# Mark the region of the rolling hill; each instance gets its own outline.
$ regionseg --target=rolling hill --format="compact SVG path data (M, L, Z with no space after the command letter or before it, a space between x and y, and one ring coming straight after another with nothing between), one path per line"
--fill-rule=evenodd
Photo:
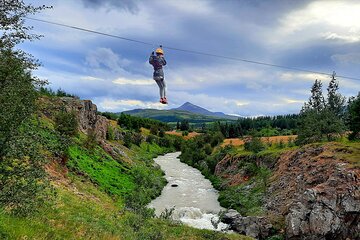
M238 117L227 115L223 113L219 112L211 112L206 109L193 104L188 102L186 102L181 106L177 108L168 110L146 109L136 109L128 111L124 111L123 113L131 115L159 120L165 122L175 122L184 120L188 120L191 123L202 123L207 122L222 121L237 120Z

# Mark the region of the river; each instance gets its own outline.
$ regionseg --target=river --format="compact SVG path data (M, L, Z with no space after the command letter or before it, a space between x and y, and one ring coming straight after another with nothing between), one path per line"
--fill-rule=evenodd
M168 183L162 191L161 195L150 203L148 207L155 208L155 212L158 217L166 209L174 208L172 218L194 227L204 229L221 230L226 228L226 224L220 222L216 229L212 221L218 221L218 213L223 209L217 200L218 196L217 192L213 187L210 181L203 176L200 171L181 162L178 158L181 152L176 152L157 157L154 160L161 168L165 173L165 178L167 179Z

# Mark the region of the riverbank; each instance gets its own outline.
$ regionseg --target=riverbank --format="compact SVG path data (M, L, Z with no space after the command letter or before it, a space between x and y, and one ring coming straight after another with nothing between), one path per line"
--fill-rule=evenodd
M359 199L359 181L360 177L359 166L360 146L359 142L344 139L338 142L320 143L306 145L301 147L292 145L280 144L263 145L255 141L245 146L238 147L230 146L211 148L212 136L199 136L187 142L182 151L181 160L200 170L213 184L220 192L219 201L223 207L234 209L227 217L227 221L234 231L263 239L273 237L277 239L285 238L294 239L311 239L314 235L318 239L325 239L325 236L332 236L332 239L350 239L357 238L360 230L358 225L360 204Z
M222 223L214 224L219 218L218 213L224 209L222 208L217 200L218 196L217 192L213 187L210 181L203 176L201 172L181 162L178 158L181 152L176 152L157 157L154 160L161 168L165 173L165 177L168 183L162 191L161 195L152 201L149 205L150 208L155 208L156 215L159 216L167 210L171 210L172 212L171 219L178 220L190 226L202 229L221 230L226 228L226 225Z

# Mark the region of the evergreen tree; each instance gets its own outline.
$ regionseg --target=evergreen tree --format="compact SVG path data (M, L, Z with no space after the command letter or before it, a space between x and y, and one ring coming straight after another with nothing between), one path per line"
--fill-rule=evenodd
M306 110L307 108L312 109L317 112L321 112L325 107L325 101L322 92L322 84L320 80L315 80L315 82L312 87L311 92L312 95L311 96L309 99L308 104L304 105L304 109L302 110Z
M338 86L338 80L337 82L335 77L337 73L333 72L331 82L330 80L329 85L327 89L328 92L327 97L328 95L327 108L337 116L340 118L342 118L344 114L345 106L345 97L344 97L339 93L338 92L339 87Z
M320 80L316 80L311 90L311 96L309 99L308 103L305 103L300 113L300 117L297 142L300 144L303 144L321 141L325 139L328 140L332 140L340 135L344 130L344 124L342 119L336 113L337 110L340 109L341 101L340 101L343 97L337 93L338 86L335 80L335 75L333 75L333 78L329 85L328 90L328 97L332 99L326 102L323 96L322 91L322 84ZM331 101L331 104L328 102Z
M349 137L351 139L359 138L360 128L360 92L359 92L356 98L352 98L349 100L348 111L348 116L349 114L348 120L349 128L352 132Z

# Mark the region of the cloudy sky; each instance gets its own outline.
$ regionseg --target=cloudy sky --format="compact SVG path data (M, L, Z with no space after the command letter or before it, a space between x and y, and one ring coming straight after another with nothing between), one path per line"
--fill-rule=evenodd
M25 44L21 47L42 61L43 66L34 74L49 80L51 89L61 88L84 99L91 99L98 106L99 110L117 112L137 108L148 108L167 109L177 107L188 101L211 110L244 116L273 115L279 114L298 113L304 103L309 97L310 89L315 79L323 80L325 90L329 80L327 76L294 71L165 49L165 57L168 63L164 70L168 89L169 106L158 103L158 87L152 79L152 68L148 63L148 57L158 44L171 47L306 69L329 73L360 78L360 1L332 0L321 1L265 0L133 0L25 0L37 4L53 5L53 9L45 11L33 17L41 19L75 26L155 44L153 46L136 43L29 20L27 24L34 26L33 32L44 35L41 40ZM346 96L355 96L360 89L360 81L340 78L340 93Z

